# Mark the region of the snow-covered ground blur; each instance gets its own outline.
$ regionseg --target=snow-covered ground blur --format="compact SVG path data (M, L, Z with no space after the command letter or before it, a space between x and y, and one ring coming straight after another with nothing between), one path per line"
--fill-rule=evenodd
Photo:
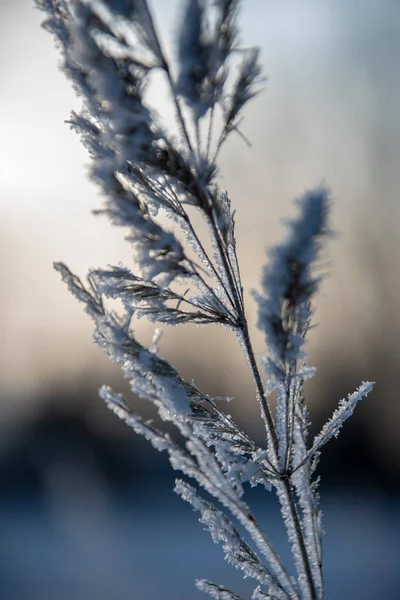
M243 582L237 572L223 561L221 548L214 545L188 506L182 505L166 493L148 497L132 504L121 498L107 507L99 507L99 498L74 500L59 499L53 511L31 507L2 506L0 514L0 600L195 600L205 596L194 588L194 578L207 578L244 594L250 590L249 582ZM400 582L400 507L398 502L383 497L354 492L345 494L331 493L325 494L324 509L327 534L325 538L326 591L328 600L393 600L398 597ZM282 556L288 558L287 546L274 509L268 498L264 505L257 499L256 513L276 544Z

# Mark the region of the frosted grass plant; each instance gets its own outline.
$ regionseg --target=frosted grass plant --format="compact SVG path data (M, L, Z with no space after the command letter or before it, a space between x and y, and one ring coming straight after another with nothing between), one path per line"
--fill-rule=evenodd
M286 240L271 250L258 295L258 326L265 336L266 350L261 371L254 354L247 321L235 241L235 224L228 193L218 185L218 156L231 133L239 131L242 107L259 91L262 81L258 48L241 49L237 25L239 0L185 0L180 27L176 33L174 62L167 59L146 0L35 0L47 16L43 26L54 35L62 57L62 68L82 100L82 111L71 114L70 125L78 132L92 159L90 173L105 198L104 207L96 212L106 214L114 224L128 229L127 240L135 247L135 271L122 265L90 270L85 284L61 262L54 265L94 322L94 339L115 363L120 364L133 392L155 405L162 420L173 424L186 442L179 446L170 435L139 416L121 395L104 385L99 394L111 410L159 450L167 452L172 466L186 477L176 481L175 491L197 511L215 543L221 544L226 560L254 582L253 600L321 600L325 599L322 564L322 528L315 471L323 445L338 432L359 401L371 391L373 384L365 382L342 402L314 441L308 441L309 416L303 390L304 381L314 373L306 364L304 344L313 313L312 301L322 279L314 272L325 240L329 234L330 193L322 187L308 191L298 199L298 218L288 223ZM265 445L259 446L225 411L225 401L211 396L180 376L173 366L160 356L156 338L148 349L135 338L134 320L142 316L157 324L219 324L231 330L240 343L251 371L265 429ZM277 494L292 553L297 576L291 577L245 501L246 483ZM161 73L168 85L175 112L177 135L170 134L146 100L146 86L156 72ZM204 579L196 582L198 588L218 600L241 600L234 592ZM191 216L196 210L207 224L213 250L200 238ZM120 300L121 311L110 310L108 299ZM276 394L276 412L271 410L269 397Z

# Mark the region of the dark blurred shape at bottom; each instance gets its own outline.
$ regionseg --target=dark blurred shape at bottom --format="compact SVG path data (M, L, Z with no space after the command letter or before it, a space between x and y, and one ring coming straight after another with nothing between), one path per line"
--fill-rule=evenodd
M250 598L252 582L241 580L240 574L224 562L221 548L214 545L189 507L172 493L174 475L165 456L158 454L134 435L105 434L94 429L92 419L74 412L53 408L62 405L54 401L52 410L16 433L4 432L0 466L0 600L194 600L205 597L194 588L194 578L208 578ZM400 586L400 503L396 487L379 486L380 477L373 475L373 456L363 450L362 430L343 436L342 454L337 441L335 460L321 465L323 474L322 507L325 517L325 567L327 600L373 600L397 597ZM275 498L264 491L250 490L249 497L256 515L285 561L291 561ZM341 473L341 461L350 458L348 469Z

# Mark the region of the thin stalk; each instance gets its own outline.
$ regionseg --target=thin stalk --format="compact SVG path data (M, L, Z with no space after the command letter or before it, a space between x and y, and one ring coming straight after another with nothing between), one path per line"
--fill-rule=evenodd
M215 107L214 103L211 108L211 110L209 120L209 124L207 140L206 156L207 162L209 159L210 151L211 147L211 143L213 124Z
M165 61L163 67L167 77L168 83L170 88L177 117L183 134L187 144L188 149L192 159L192 164L196 166L196 161L195 154L190 138L186 124L178 98L175 90L175 86L168 63Z
M236 305L241 324L240 330L242 335L246 354L256 387L258 397L266 426L267 434L272 443L271 444L276 464L278 459L278 441L275 426L270 408L266 397L262 380L257 364L248 329L243 302L238 285L232 272L221 242L218 234L218 230L213 220L211 220L216 242L218 246L229 286ZM311 600L317 600L317 593L311 570L310 563L302 531L295 498L290 480L286 473L282 473L282 478L286 496L290 507L292 521L294 526L297 542L305 573L309 589Z
M295 369L290 368L289 377L289 381L286 387L287 401L288 408L287 415L287 426L286 424L287 437L286 454L284 462L284 472L286 473L289 471L291 463L292 453L293 438L295 409L294 407L295 401L295 393L292 374Z
M250 338L247 323L240 299L238 295L236 287L233 283L233 276L228 267L225 255L222 250L221 255L225 268L227 278L231 286L232 293L237 303L237 308L240 315L242 324L241 331L246 353L257 391L258 398L261 405L263 415L266 425L267 432L272 444L274 454L275 462L277 462L278 454L278 441L275 426L270 408L266 397L262 380L255 357ZM295 531L297 541L310 593L311 600L317 600L317 594L313 578L308 555L302 531L295 498L289 478L283 478L284 489L290 508L291 516Z
M301 460L299 464L292 468L290 472L290 476L293 474L308 462L310 462L315 454L318 450L319 446L314 447L316 448L313 447L309 450L303 460Z
M244 306L243 302L242 291L240 285L236 280L232 265L229 258L226 253L220 236L220 232L215 222L214 218L211 218L211 224L215 238L217 242L218 249L222 260L229 285L232 290L237 308L238 315L244 314Z
M180 211L179 215L183 220L185 224L188 228L203 258L206 262L209 269L212 273L217 281L222 287L233 309L235 309L235 304L225 283L218 272L213 262L208 255L186 211L179 201L171 186L168 184L171 195L174 201L176 201L179 206ZM216 298L214 291L196 271L196 274L212 295ZM235 318L229 309L228 311L234 321ZM193 264L196 264L192 261Z
M242 319L242 327L241 332L246 354L257 392L258 399L261 406L262 414L265 422L268 438L269 438L274 455L274 459L277 465L278 453L278 440L275 425L272 414L265 392L261 376L259 371L254 352L251 342L246 319L243 312Z
M247 530L253 539L259 549L274 566L278 574L276 578L280 585L280 586L289 598L299 598L298 593L287 574L278 556L262 532L258 524L250 512L244 510L240 505L235 503L234 505L238 513L235 515L235 511L231 509L231 511L238 519ZM285 586L284 588L281 582L281 578L284 579ZM270 559L272 554L273 560Z
M198 161L200 165L201 159L201 146L202 148L201 139L201 135L199 121L197 118L195 121L196 142L197 150Z
M205 479L208 485L203 487L225 505L246 530L253 540L254 544L265 557L273 570L271 574L279 586L284 592L288 598L299 600L299 596L288 575L278 555L265 536L257 522L247 506L236 496L233 497L212 480L207 473L202 470L200 465L200 469L198 469L200 478L196 480L201 484L201 478ZM197 461L201 463L201 456L205 453L210 455L210 451L202 440L195 436L190 439L193 445L193 454L195 454ZM211 455L213 461L218 472L224 477L219 465L213 455Z
M223 411L221 411L215 402L211 398L207 398L207 402L212 406L220 418L226 421L230 426L234 428L236 433L240 436L245 443L248 443L254 452L258 452L259 448L249 436L245 432L240 429L230 416L226 415ZM264 457L263 459L269 466L271 470L267 469L268 473L275 478L280 476L280 474L272 463L268 459Z
M278 455L278 441L275 427L269 405L265 395L264 388L252 346L246 321L244 321L242 332L246 352L256 387L263 414L272 443L275 461L277 461ZM290 508L291 517L295 530L296 537L310 593L311 600L317 600L317 594L305 542L302 531L296 501L290 480L290 476L282 477L285 494Z
M275 426L270 408L266 397L262 380L256 360L249 333L243 306L238 297L237 289L232 280L233 276L226 263L226 258L222 251L222 258L226 271L226 275L231 286L232 292L238 304L238 311L241 317L241 332L247 357L256 387L257 393L266 427L267 433L270 440L275 462L277 463L278 457L278 441ZM305 573L310 593L311 600L317 600L317 594L313 578L308 555L302 531L295 498L289 477L282 477L285 492L290 508L291 516L295 531L298 546L302 560Z
M185 210L185 222L189 229L191 234L192 235L208 265L214 276L223 289L233 309L237 309L235 301L228 288L218 272L213 262L208 255L191 222Z
M292 485L289 478L284 480L283 479L284 486L284 490L290 509L291 517L295 530L296 537L302 560L304 570L310 594L311 600L317 600L318 598L317 592L311 569L310 562L305 543L301 527L295 496Z
M214 223L217 244L219 244L222 259L225 269L226 275L236 303L241 322L241 332L246 354L252 374L266 427L267 434L271 442L271 446L275 463L278 464L278 440L275 426L270 407L265 392L262 380L255 356L250 337L242 299L238 291L234 276L230 269L218 235L217 229ZM311 600L317 600L317 594L315 584L313 578L309 559L302 531L296 502L289 474L285 471L282 475L282 479L291 514L292 521L294 526L298 546L302 560L305 573L310 593Z
M171 186L168 184L169 189L172 197L179 205L180 212L178 216L182 218L199 250L201 255L206 262L209 269L212 273L216 280L222 287L233 309L236 309L235 304L226 285L217 270L213 262L208 255L186 211L177 198ZM210 294L219 301L219 300L216 296L214 291L201 276L195 268L195 274L206 287ZM232 322L233 326L236 318L231 311L227 309L229 314L232 318ZM197 269L202 268L198 265L196 265L191 259L192 267L194 265Z
M244 315L244 307L240 284L236 280L232 266L226 254L220 236L220 232L211 213L209 220L214 237L224 269L229 288L230 288L233 300L233 304L236 308L239 319L239 322L241 319L241 315ZM202 192L207 203L210 204L210 200L208 190L203 187L199 190Z

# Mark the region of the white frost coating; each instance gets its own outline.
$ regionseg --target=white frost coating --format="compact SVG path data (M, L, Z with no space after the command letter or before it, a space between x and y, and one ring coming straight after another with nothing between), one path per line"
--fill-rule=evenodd
M328 229L329 194L323 187L306 193L299 199L300 217L288 223L287 241L271 250L269 265L264 268L258 322L268 344L263 366L267 380L263 383L251 343L236 250L234 217L228 193L217 185L217 161L221 148L232 131L239 131L241 109L256 93L261 74L258 49L241 49L236 20L240 0L185 0L186 12L173 47L178 51L174 65L164 53L146 0L35 0L47 16L44 26L54 34L63 59L62 68L83 100L81 112L71 114L70 124L79 134L91 157L90 174L104 196L104 207L96 213L107 215L114 225L128 227L127 240L134 245L137 273L121 265L91 270L85 284L61 262L54 266L95 323L94 340L121 367L134 392L154 404L163 420L174 424L184 441L181 446L130 409L121 395L104 386L99 393L111 410L160 451L167 451L172 467L187 476L218 502L218 508L200 497L192 487L179 481L176 490L197 510L215 542L221 543L227 561L261 584L253 591L252 600L325 600L322 575L321 518L313 473L323 444L336 434L359 400L373 389L367 382L339 406L310 448L307 442L308 416L303 382L314 373L305 363L304 343L313 313L311 302L321 280L312 273ZM139 316L161 324L220 324L235 332L250 366L268 438L258 445L222 408L220 400L201 392L193 382L184 381L169 363L160 357L156 338L147 349L135 339L134 325ZM246 484L277 491L298 577L291 577L245 501ZM146 99L145 89L156 71L168 83L177 136L171 137ZM226 588L203 580L196 583L199 588L219 600L243 600ZM209 237L203 240L191 215L195 209L208 227ZM277 395L277 416L272 415L267 399L274 391ZM240 58L236 79L230 71L231 55ZM110 311L106 299L118 300L119 312ZM235 527L236 522L245 530L240 534Z
M333 437L337 437L344 423L353 413L356 406L360 400L368 395L372 391L374 384L373 382L362 382L361 386L356 391L349 395L347 399L343 399L339 402L339 406L334 412L332 417L324 426L319 434L314 439L310 454L314 454L316 452L328 441Z
M315 482L312 482L312 472L309 462L306 461L301 468L295 470L292 476L292 480L298 499L301 511L304 542L309 559L309 563L315 585L319 598L324 598L324 590L322 572L322 532L320 526L320 511L318 507L318 497ZM298 407L296 412L293 430L293 450L292 465L299 464L305 459L307 453L306 439L307 433L307 416Z
M182 380L171 365L138 343L129 328L129 320L106 311L101 301L95 278L89 278L90 288L85 288L80 280L70 272L64 264L58 263L56 267L77 299L85 304L87 312L94 320L96 327L93 335L96 342L110 357L112 361L122 365L126 377L130 380L132 390L139 395L155 403L159 409L161 415L165 420L184 419L191 411L190 405L191 400L188 394L192 387Z
M299 597L279 558L268 540L261 530L247 505L237 497L236 493L230 486L213 455L200 441L195 438L191 438L187 446L193 456L195 456L199 466L199 470L191 473L184 473L194 478L203 488L220 502L224 506L229 509L232 514L246 530L259 550L265 557L271 570L287 596L294 599ZM184 429L180 431L184 434Z
M255 294L259 307L258 327L264 332L268 350L272 360L280 369L287 360L298 360L302 356L300 349L304 342L304 335L310 319L310 301L319 284L319 278L313 277L311 270L321 250L322 238L329 233L327 222L329 199L327 190L320 188L307 193L298 200L301 212L299 218L287 223L289 231L286 241L270 250L270 262L264 269L262 282L263 295Z
M178 57L179 69L176 92L183 97L194 113L194 120L198 121L219 102L223 107L229 98L224 88L228 74L228 60L233 51L237 48L237 37L236 16L239 0L218 0L213 3L216 10L216 18L212 22L208 5L200 0L186 0L178 41ZM201 165L207 166L208 155L198 160L200 167L199 172L202 172ZM247 90L252 90L254 81L247 79ZM238 87L243 94L245 86L243 80ZM243 104L255 94L248 93Z
M281 590L279 584L274 577L247 544L240 536L237 530L221 511L217 510L215 506L201 498L197 493L195 489L182 481L176 480L175 490L182 498L191 504L193 508L201 513L200 522L206 526L210 533L215 544L221 543L225 554L225 559L231 564L237 568L243 570L245 579L247 577L255 579L273 591L279 598L287 598L285 592Z
M269 466L265 461L267 453L256 445L235 423L230 416L223 413L213 402L212 406L217 412L205 409L205 406L197 416L192 415L193 429L196 436L203 440L208 448L213 448L218 462L239 497L244 494L243 483L249 482L252 487L262 483L266 489L271 490L270 476L271 472Z
M259 585L253 592L252 597L251 595L251 600L279 600L277 597L272 594L268 593L267 594L263 592L262 591Z
M204 476L199 469L192 457L170 439L169 435L153 427L150 422L145 422L142 418L135 414L126 404L121 394L117 394L109 386L103 386L99 392L100 397L105 401L107 405L117 416L123 420L139 434L144 436L158 451L168 451L170 462L173 468L180 471L189 477L193 478L203 486ZM181 426L182 433L185 433L185 428Z
M160 351L160 349L158 345L163 335L163 330L160 328L155 328L151 344L149 348L149 351L153 354L158 355Z
M96 340L110 356L113 361L122 365L126 378L130 380L132 391L156 404L160 412L161 417L167 420L179 419L190 413L190 399L187 393L183 382L169 365L149 351L141 346L128 334L112 323L102 322L94 335Z
M241 597L231 592L225 588L216 584L210 582L206 580L196 580L196 585L197 589L206 593L216 600L243 600Z
M300 543L296 531L296 527L293 518L291 503L290 503L287 490L282 482L277 482L276 485L277 494L281 508L281 513L291 547L293 559L297 573L297 582L301 592L299 597L303 600L309 600L310 598L309 586L307 581L301 549Z
M258 83L262 82L261 74L262 70L259 61L260 48L253 48L248 51L239 67L237 78L235 82L233 91L230 99L229 108L225 115L226 120L230 127L236 127L235 121L238 114L246 103L258 93L255 87Z
M160 451L173 451L174 447L167 434L157 431L147 423L144 422L142 418L133 413L128 407L125 402L122 395L115 393L109 386L102 386L99 391L99 395L105 402L108 408L121 419L138 434L146 438L152 445L156 449Z

